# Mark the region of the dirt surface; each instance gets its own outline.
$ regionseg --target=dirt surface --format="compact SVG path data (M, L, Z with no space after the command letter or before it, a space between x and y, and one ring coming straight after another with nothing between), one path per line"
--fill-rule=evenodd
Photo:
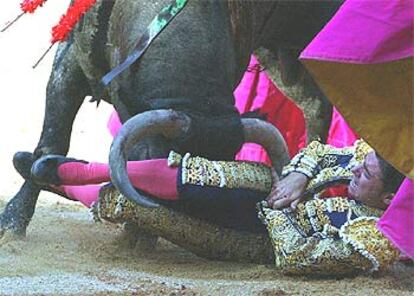
M87 210L78 204L65 201L57 196L43 192L40 196L39 205L28 230L26 239L17 241L3 240L0 244L0 295L315 295L412 295L414 291L414 268L399 263L386 273L377 275L360 275L353 278L335 279L294 278L280 275L270 266L209 261L197 257L188 252L165 241L161 240L155 249L148 251L127 247L122 230L119 226L93 222ZM49 1L34 15L26 16L6 32L0 35L0 78L2 103L0 125L2 139L0 143L0 210L17 191L23 181L14 170L11 162L14 151L32 151L40 134L43 115L45 89L50 70L53 53L49 54L37 69L32 70L31 66L48 46L50 30L65 8L67 1ZM105 128L107 118L111 111L109 106L103 105L97 110L94 104L85 104L76 120L73 132L72 145L68 155L83 159L105 161L111 138ZM0 12L0 25L18 13L18 1L2 1Z

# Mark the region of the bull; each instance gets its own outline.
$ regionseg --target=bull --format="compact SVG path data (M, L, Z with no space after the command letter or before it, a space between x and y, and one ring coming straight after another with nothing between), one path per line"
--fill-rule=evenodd
M244 140L243 125L234 106L233 91L241 79L253 50L260 48L266 48L277 61L275 78L284 92L302 102L317 102L318 108L312 119L307 118L310 137L326 137L327 125L330 119L326 99L297 60L298 54L335 12L341 3L334 1L249 1L245 0L223 1L212 0L190 1L183 10L154 41L139 61L127 69L102 92L99 81L109 70L118 65L127 57L151 20L171 0L149 1L115 0L100 0L85 16L72 33L69 39L58 47L46 93L46 107L42 133L36 148L28 157L26 153L16 153L14 160L16 166L29 168L36 159L49 154L66 155L69 147L72 123L86 95L112 103L124 123L136 115L150 110L171 109L177 112L170 120L190 120L191 126L178 136L151 132L140 136L139 141L128 146L127 157L135 160L165 157L171 149L181 152L189 152L215 159L232 159ZM0 217L0 235L7 233L23 237L34 212L41 186L26 175L26 180L16 195L9 201ZM139 195L135 200L146 206L154 206L153 202ZM126 181L121 178L119 184Z

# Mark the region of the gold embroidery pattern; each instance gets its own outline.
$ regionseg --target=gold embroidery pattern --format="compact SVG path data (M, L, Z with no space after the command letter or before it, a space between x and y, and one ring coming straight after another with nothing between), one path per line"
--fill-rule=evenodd
M307 213L307 215L314 231L317 232L322 231L323 227L325 223L329 222L329 218L326 217L323 212L326 210L325 204L323 200L312 200L312 201L305 203L305 209Z
M338 156L336 155L331 155L331 154L323 157L321 164L322 167L331 167L335 165L338 160Z
M362 140L357 140L354 145L355 147L354 157L355 161L359 163L363 162L364 159L366 155L372 151L374 150L364 141Z
M362 204L357 204L357 206L354 206L351 208L353 213L358 217L379 217L383 214L383 210L369 207ZM355 201L349 200L353 203L356 204Z
M312 227L311 223L308 218L307 211L306 213L305 207L303 203L299 203L297 207L297 211L294 212L296 216L295 217L296 220L299 227L307 234L309 234L313 228Z
M101 190L98 203L93 205L94 209L93 210L95 220L105 220L110 222L119 223L120 221L124 221L133 220L136 215L136 206L126 198L117 190ZM101 192L104 191L104 194Z
M270 209L265 201L261 202L261 209L259 217L267 227L274 249L276 266L284 272L292 274L316 273L323 274L348 274L360 270L375 270L375 262L373 256L382 265L387 266L396 259L389 243L375 227L369 228L363 223L356 224L354 221L375 219L382 214L381 210L373 209L352 200L337 197L333 198L312 200L298 206L295 213L289 209L277 210ZM333 226L327 214L334 212L346 212L347 221L340 230ZM385 248L385 254L381 256L381 248ZM310 229L314 231L311 236ZM356 219L350 220L355 215Z
M177 167L181 164L182 158L182 156L174 151L170 151L167 161L169 167Z
M310 181L307 186L306 190L308 190L312 189L316 187L320 184L329 180L331 180L338 177L348 177L346 178L352 177L352 173L350 169L345 169L341 167L330 167L322 170L312 179ZM318 197L321 194L317 194Z
M296 258L306 261L307 259L305 253L302 249L306 244L306 239L300 234L282 211L274 211L263 206L263 210L259 216L267 226L274 250L275 254L280 256L275 256L275 263L277 268L284 268L282 267L295 263L291 260L297 260ZM295 253L296 257L289 256L291 253ZM263 202L263 205L267 204Z
M188 157L184 156L182 163L182 183L203 186L210 186L232 188L240 188L256 190L267 193L270 192L272 184L272 177L270 168L262 164L252 162L230 161L211 161L201 157Z
M399 252L392 244L375 226L378 220L377 218L371 217L362 217L348 222L342 226L339 232L340 237L346 242L350 244L354 249L356 251L366 258L371 262L371 271L375 271L380 269L384 269L391 265L394 261L398 259Z

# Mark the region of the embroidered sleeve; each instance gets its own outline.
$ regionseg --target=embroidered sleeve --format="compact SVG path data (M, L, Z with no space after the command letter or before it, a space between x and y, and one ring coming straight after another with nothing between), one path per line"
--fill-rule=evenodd
M285 166L282 172L283 177L287 175L292 172L298 172L303 174L311 179L315 174L319 158L318 154L321 153L324 145L316 141L313 141L305 148L301 150L301 152L296 155L287 166Z
M272 178L271 169L267 166L259 163L243 161L212 161L205 158L196 156L194 157L188 153L182 158L181 165L181 183L184 185L190 185L216 187L231 189L241 189L239 188L255 190L268 194L272 187Z
M336 148L329 145L323 144L317 141L312 142L291 160L291 161L284 169L281 176L285 176L292 172L298 172L304 174L310 179L314 178L317 175L323 170L331 168L347 169L355 164L355 162L362 162L365 156L371 149L364 141L358 139L352 147Z

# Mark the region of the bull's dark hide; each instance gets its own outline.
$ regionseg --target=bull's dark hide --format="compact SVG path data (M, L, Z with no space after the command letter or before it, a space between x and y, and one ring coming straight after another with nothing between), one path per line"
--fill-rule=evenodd
M308 91L316 87L295 58L300 51L322 27L340 5L338 1L236 1L198 0L188 2L185 8L156 39L139 62L130 67L112 82L102 95L103 99L114 105L123 122L143 111L161 108L181 110L188 114L194 123L186 136L173 141L164 137L147 137L138 144L139 148L129 153L130 159L141 159L166 157L170 149L202 155L216 159L231 159L239 149L243 140L239 119L234 106L233 90L240 81L253 50L264 46L282 60L276 71L282 78L279 86L283 89L283 79L288 82L287 91L291 90L304 100L311 99L321 105L324 99L320 92ZM45 118L40 140L30 160L34 160L48 154L67 155L73 121L86 95L97 97L99 81L111 69L118 65L128 56L139 37L154 17L170 0L151 1L119 0L100 0L85 16L68 41L59 46L47 88ZM41 187L28 178L14 198L10 200L0 218L0 236L6 232L23 235L32 217ZM316 107L316 116L307 121L313 123L330 115L320 107Z

